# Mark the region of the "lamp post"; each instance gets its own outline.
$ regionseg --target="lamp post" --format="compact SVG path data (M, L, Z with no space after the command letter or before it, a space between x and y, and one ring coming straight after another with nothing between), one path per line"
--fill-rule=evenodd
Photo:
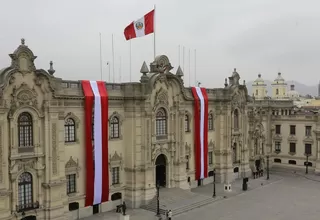
M157 211L156 215L159 216L160 216L160 209L159 194L159 190L160 186L158 181L156 186L157 192Z
M215 178L215 169L213 169L213 198L216 197L216 191Z
M308 174L308 167L309 163L308 158L309 158L309 154L306 154L306 172L304 173Z
M267 180L269 180L269 155L265 156L267 157Z

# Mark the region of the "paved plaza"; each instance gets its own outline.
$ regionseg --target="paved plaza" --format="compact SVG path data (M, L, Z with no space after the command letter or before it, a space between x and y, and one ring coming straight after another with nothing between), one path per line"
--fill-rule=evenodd
M269 182L263 177L256 180L250 179L249 191L242 192L240 188L240 181L234 182L233 193L227 193L223 192L222 184L217 184L217 195L222 196L226 197L210 204L173 217L174 220L193 220L201 217L201 220L246 220L250 219L269 220L291 220L295 219L312 220L318 220L320 215L320 177L310 174L305 177L304 173L276 172L272 172ZM157 219L153 213L140 209L129 210L130 220L150 220ZM119 219L118 213L110 212L96 215L85 219L102 219L115 220ZM212 194L212 184L192 190L194 193L207 194Z

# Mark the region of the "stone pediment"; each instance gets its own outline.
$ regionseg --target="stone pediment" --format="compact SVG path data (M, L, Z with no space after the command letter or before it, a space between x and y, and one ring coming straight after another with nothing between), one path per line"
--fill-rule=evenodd
M121 161L122 159L121 155L120 157L119 155L116 150L114 154L111 158L110 161L114 161L113 162L117 161Z
M71 168L75 168L73 167L77 168L78 166L78 162L75 161L72 157L71 155L70 158L66 164L65 167L66 169Z
M0 90L3 91L9 85L18 85L21 81L24 82L29 79L34 81L33 83L41 89L43 93L46 93L54 91L55 85L55 78L43 69L36 69L34 61L37 57L33 53L25 44L24 39L21 39L21 44L13 53L9 55L11 59L11 65L8 67L0 71ZM50 62L50 67L49 71L54 72L52 66L52 62Z

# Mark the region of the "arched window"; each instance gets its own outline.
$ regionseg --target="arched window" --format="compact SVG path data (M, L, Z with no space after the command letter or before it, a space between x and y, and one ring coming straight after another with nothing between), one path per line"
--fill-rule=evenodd
M19 147L28 147L33 146L33 122L32 117L29 113L25 112L24 112L20 114L18 118L18 123Z
M65 142L74 142L76 141L75 132L75 121L71 118L67 118L65 121Z
M189 132L190 130L190 122L189 117L186 113L185 118L185 132Z
M166 111L162 108L160 108L156 114L156 136L165 136L167 133L167 122Z
M22 210L20 211L32 209L34 208L33 199L33 185L32 176L30 173L26 172L25 172L21 174L18 181L18 203L19 205L18 210Z
M119 130L120 126L119 125L119 118L115 116L111 118L111 138L119 138L120 135L119 132L120 134Z
M279 89L276 89L276 95L279 95Z
M235 109L234 112L234 129L239 129L239 114L238 109Z
M214 130L214 125L213 114L209 114L208 119L208 130Z

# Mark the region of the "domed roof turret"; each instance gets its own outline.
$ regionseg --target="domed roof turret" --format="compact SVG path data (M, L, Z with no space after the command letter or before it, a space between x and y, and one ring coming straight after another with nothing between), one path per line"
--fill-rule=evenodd
M261 74L258 74L258 78L253 82L252 86L261 86L265 85L265 83L261 76Z
M281 75L281 72L279 72L277 77L272 84L286 84L284 79Z
M300 96L298 92L298 91L295 90L295 87L293 83L291 86L290 84L290 91L288 91L288 94L287 92L289 98L291 99L295 99L299 97Z

